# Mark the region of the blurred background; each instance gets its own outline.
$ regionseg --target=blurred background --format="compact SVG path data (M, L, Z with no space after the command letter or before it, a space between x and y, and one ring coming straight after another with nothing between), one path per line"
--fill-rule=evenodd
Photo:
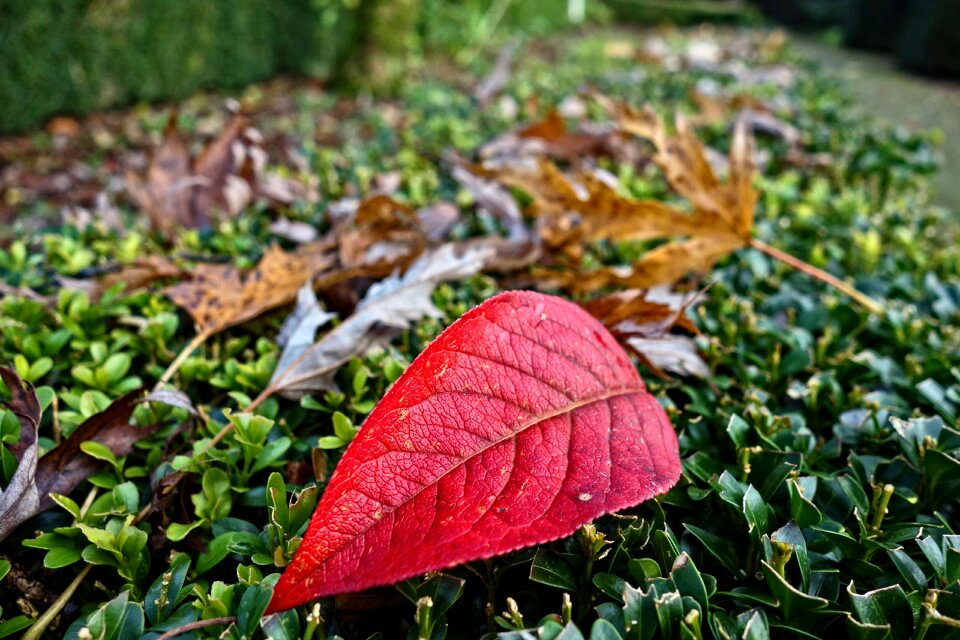
M960 78L960 0L609 0L204 0L1 0L0 5L0 134L37 126L57 114L79 115L138 102L177 100L204 89L232 89L281 74L307 76L332 85L388 91L431 55L446 56L463 63L493 42L511 37L540 36L573 26L581 28L594 24L685 25L707 21L737 25L782 24L793 30L814 35L800 41L806 51L834 66L852 61L865 66L866 76L886 67L946 78ZM837 58L837 45L881 53L885 58Z

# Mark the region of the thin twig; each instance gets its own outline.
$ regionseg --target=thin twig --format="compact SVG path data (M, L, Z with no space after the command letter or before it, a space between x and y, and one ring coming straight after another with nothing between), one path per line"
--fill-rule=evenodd
M796 269L828 284L855 300L872 313L882 315L885 311L882 304L858 290L851 285L837 278L831 274L787 253L773 247L756 238L752 238L748 245Z
M87 564L84 568L60 595L57 599L36 621L22 637L22 640L38 640L43 637L46 629L50 624L55 619L70 600L78 587L82 583L94 565Z
M228 624L235 621L237 617L231 616L200 620L178 626L162 634L155 640L168 640L175 637L194 630L221 624Z
M197 333L185 347L180 352L163 373L155 386L154 390L157 390L161 386L169 381L190 355L208 339L213 334L207 330Z

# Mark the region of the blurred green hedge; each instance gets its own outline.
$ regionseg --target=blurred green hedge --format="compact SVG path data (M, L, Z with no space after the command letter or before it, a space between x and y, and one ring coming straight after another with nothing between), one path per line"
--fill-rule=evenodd
M300 0L7 0L0 1L0 133L37 125L53 113L82 113L141 100L179 99L201 89L238 87L283 72L327 72L344 45L344 34L350 34L351 12L342 9L342 4Z
M427 51L453 53L482 44L496 31L542 35L567 24L564 2L557 0L0 0L0 134L32 127L57 114L80 114L141 101L177 100L202 89L231 89L283 73L305 74L345 84L384 88L405 79L410 57ZM604 15L604 3L588 0L589 20Z

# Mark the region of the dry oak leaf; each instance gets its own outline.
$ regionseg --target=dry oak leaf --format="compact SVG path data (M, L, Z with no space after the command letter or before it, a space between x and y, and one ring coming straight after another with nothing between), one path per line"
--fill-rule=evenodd
M667 491L679 478L681 469L676 435L663 409L649 392L628 357L602 325L573 303L541 293L514 291L494 297L465 314L424 350L379 402L334 471L296 555L276 585L267 613L284 610L326 595L348 593L564 537L599 516L629 507Z
M333 378L339 368L348 360L386 343L399 332L424 317L441 317L441 313L431 302L431 293L440 282L465 279L481 271L493 254L487 246L458 247L450 243L424 253L401 275L396 273L370 287L352 315L314 343L311 335L328 319L318 306L304 315L313 317L306 327L300 327L301 322L293 321L299 331L291 328L291 333L299 333L298 339L287 341L278 366L262 396L280 393L289 398L299 398L315 391L336 389ZM302 306L313 307L311 301L305 300ZM303 309L299 304L293 315Z
M191 279L166 288L165 293L173 302L187 311L197 324L199 333L211 335L229 327L249 320L268 310L292 302L303 284L334 265L335 259L328 242L320 241L301 246L294 252L285 252L275 245L269 248L255 267L244 275L233 265L201 264L193 270Z
M533 198L531 209L537 219L537 228L541 238L547 246L559 249L578 249L583 243L607 240L632 241L655 239L668 234L684 235L695 233L698 227L690 215L661 202L649 200L636 201L625 198L596 174L588 172L579 172L571 179L553 164L545 160L540 162L536 170L502 170L489 172L505 184L524 190Z

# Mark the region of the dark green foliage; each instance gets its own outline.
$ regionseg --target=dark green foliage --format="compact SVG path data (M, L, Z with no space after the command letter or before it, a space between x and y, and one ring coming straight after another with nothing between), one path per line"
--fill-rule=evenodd
M58 113L78 114L141 100L150 101L184 98L202 89L239 87L281 72L315 71L332 62L320 44L336 33L337 13L321 21L321 11L308 1L261 2L257 0L215 0L210 2L133 0L124 3L83 0L11 0L0 5L0 113L0 133L40 123L45 118Z
M797 166L779 139L760 135L759 145L770 157L761 177L756 236L841 276L885 303L887 313L873 317L825 286L753 250L738 251L709 275L706 300L692 315L703 332L699 343L714 374L710 381L645 379L670 412L680 436L685 475L669 494L587 527L568 539L405 583L373 594L377 609L360 612L332 599L260 621L269 591L297 547L330 469L385 389L442 328L499 287L487 275L438 288L433 297L444 318L421 322L387 348L343 367L336 377L340 390L296 402L269 400L253 416L237 412L267 383L280 353L274 338L285 313L282 309L222 333L187 360L174 382L202 409L200 418L157 403L138 407L136 422L161 425L129 455L115 461L1 544L0 575L16 568L58 592L88 564L96 565L72 599L77 606L50 635L153 638L182 623L237 615L236 623L197 630L192 637L320 638L320 632L362 638L378 630L389 636L470 638L501 631L504 638L910 638L957 638L947 619L960 619L960 430L960 235L954 214L927 203L928 180L935 167L931 141L855 117L838 86L814 73L801 73L783 95L806 152L827 154L827 163ZM126 296L110 293L94 304L81 292L58 290L58 276L151 253L217 257L248 267L273 240L267 215L256 208L208 233L187 232L170 249L143 232L47 227L0 250L0 280L55 296L49 305L10 296L0 299L0 358L37 386L44 409L39 441L45 451L133 384L151 385L193 334L188 319L155 289ZM465 153L519 123L501 104L481 113L463 88L425 81L403 89L404 127L390 128L375 108L344 117L339 148L316 148L312 120L297 130L324 201L292 207L287 217L324 227L326 205L352 190L366 192L378 172L399 171L403 178L399 197L416 205L447 199L463 205L466 219L454 232L460 238L494 223L468 211L469 199L435 160L451 147ZM602 39L548 42L549 63L528 55L508 88L509 100L554 105L586 87L666 111L690 111L689 90L706 78L728 89L770 99L778 90L768 85L739 86L720 71L672 71L604 57ZM628 195L673 199L659 173L601 160ZM14 633L30 620L16 616L21 593L7 581L0 590L0 634ZM600 264L636 254L637 246L599 245L584 259ZM725 126L700 131L721 151L730 143ZM17 440L15 421L2 412L0 438L5 445ZM236 426L222 441L197 455L228 422ZM171 498L159 500L175 473L184 478ZM0 448L4 481L14 467L5 446ZM157 498L156 511L137 525L132 519ZM305 110L331 107L304 99Z

